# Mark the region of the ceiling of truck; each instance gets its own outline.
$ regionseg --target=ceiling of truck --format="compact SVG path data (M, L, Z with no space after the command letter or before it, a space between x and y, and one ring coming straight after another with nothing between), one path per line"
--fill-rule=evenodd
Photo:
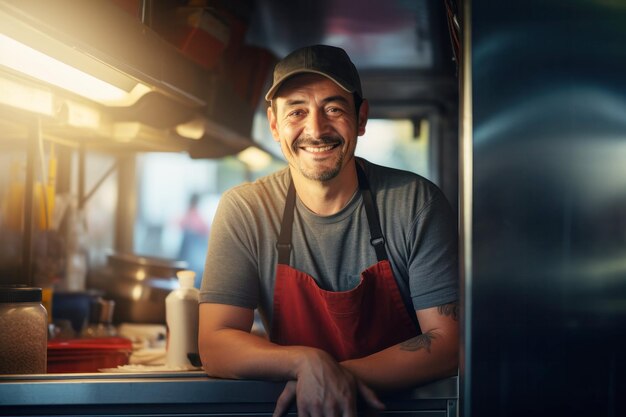
M324 43L342 47L347 51L361 72L364 92L371 104L374 115L394 117L408 115L417 111L423 106L455 108L458 99L457 92L456 66L448 28L445 3L438 0L323 0L319 1L299 0L256 0L249 3L249 27L246 38L247 43L268 48L280 57L301 46L319 43Z

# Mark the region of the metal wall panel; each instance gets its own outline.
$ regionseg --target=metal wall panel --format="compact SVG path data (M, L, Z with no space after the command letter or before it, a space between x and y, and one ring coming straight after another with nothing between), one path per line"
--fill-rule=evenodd
M473 159L472 214L471 243L471 280L466 279L466 317L464 410L467 416L626 416L623 395L626 391L625 361L626 309L626 46L626 3L619 1L564 0L560 1L535 0L512 2L491 0L471 2L471 63Z

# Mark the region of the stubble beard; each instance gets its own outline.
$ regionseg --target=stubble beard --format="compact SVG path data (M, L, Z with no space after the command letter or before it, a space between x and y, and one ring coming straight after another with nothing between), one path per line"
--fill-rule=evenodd
M322 182L328 181L336 177L340 173L345 157L345 151L342 149L338 156L331 167L322 169L311 168L307 168L302 160L296 159L296 165L300 173L307 179ZM326 137L318 140L310 138L299 138L293 143L292 148L295 154L303 151L299 147L306 145L313 145L317 146L327 144L340 144L337 146L343 146L344 142L343 138L336 136L338 137Z

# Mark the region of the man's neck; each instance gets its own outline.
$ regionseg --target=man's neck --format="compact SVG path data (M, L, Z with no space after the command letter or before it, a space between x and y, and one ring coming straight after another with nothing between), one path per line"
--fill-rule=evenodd
M358 181L354 164L352 163L343 168L338 176L329 181L322 182L305 178L298 172L291 171L292 176L297 195L307 208L318 215L327 216L337 213L348 203L354 194L358 186Z

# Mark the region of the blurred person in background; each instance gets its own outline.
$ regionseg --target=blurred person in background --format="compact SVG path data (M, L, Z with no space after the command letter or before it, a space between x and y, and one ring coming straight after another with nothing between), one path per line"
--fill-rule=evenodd
M200 202L200 194L194 193L190 196L187 209L185 213L179 221L178 224L182 232L182 239L178 255L178 259L186 261L190 270L196 271L196 277L195 286L199 288L204 266L204 262L206 255L210 228L207 222L204 220L198 207Z

